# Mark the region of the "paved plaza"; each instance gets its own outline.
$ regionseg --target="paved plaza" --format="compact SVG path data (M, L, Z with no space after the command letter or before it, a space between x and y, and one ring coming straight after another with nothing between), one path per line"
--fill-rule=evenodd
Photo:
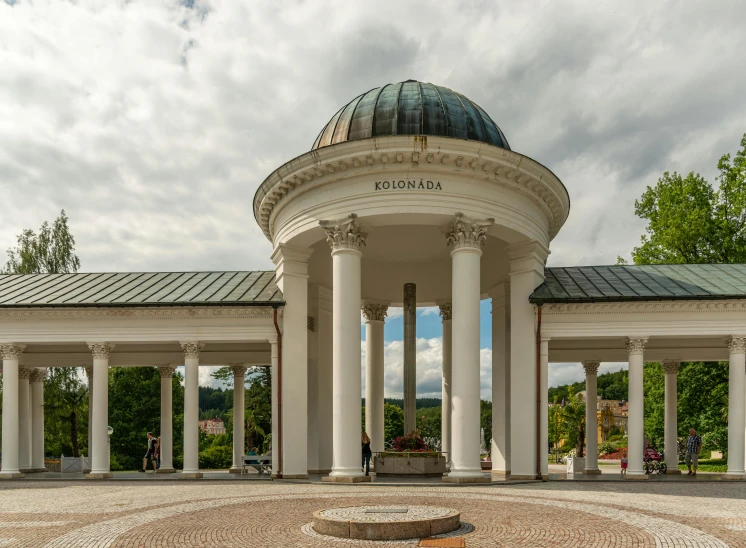
M582 546L625 547L639 546L690 547L746 546L746 483L737 482L592 482L555 482L465 487L433 484L416 486L378 485L322 485L317 483L243 482L114 481L103 483L76 481L25 481L0 485L0 546L99 547L244 546L281 546L328 547L353 543L363 546L417 546L417 541L380 543L323 538L308 528L314 511L326 508L365 505L430 505L457 509L467 527L460 529L467 547L505 546L578 547Z

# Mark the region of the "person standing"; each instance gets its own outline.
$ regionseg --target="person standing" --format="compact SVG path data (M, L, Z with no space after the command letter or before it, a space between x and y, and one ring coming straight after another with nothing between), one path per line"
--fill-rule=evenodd
M143 473L146 471L148 460L152 460L154 474L155 473L156 467L155 451L156 447L156 440L154 437L152 432L148 432L147 435L148 440L148 444L147 451L143 459L143 468L139 471Z
M370 463L372 452L370 447L371 441L369 437L366 432L362 432L362 464L365 476L369 476Z
M621 475L622 477L626 477L628 466L628 460L627 455L625 450L622 454L622 457L620 462L621 466Z
M698 465L698 456L702 446L702 439L696 432L694 428L689 428L689 435L686 441L685 448L686 449L685 456L685 460L688 470L688 475L696 476Z

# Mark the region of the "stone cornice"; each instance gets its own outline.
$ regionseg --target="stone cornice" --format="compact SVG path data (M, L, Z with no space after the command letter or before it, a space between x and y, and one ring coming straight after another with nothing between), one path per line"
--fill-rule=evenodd
M83 308L75 309L38 309L34 308L0 309L0 320L13 322L24 321L38 321L55 320L76 321L95 320L100 321L130 319L153 320L163 321L188 319L201 320L214 318L219 319L273 319L273 307L220 308L141 308L131 309L102 307L94 309Z
M728 312L746 312L746 300L727 300L649 301L626 302L584 303L549 303L542 305L542 315L557 315L572 314L583 315L587 314L630 313L675 313L700 311L705 312L709 311Z
M255 217L266 236L272 241L273 229L270 225L273 210L285 197L296 194L313 185L335 182L359 174L400 167L413 177L436 170L460 173L520 192L542 207L548 214L550 238L557 234L569 214L569 195L559 179L548 169L532 159L512 151L473 142L429 136L390 136L392 137L351 141L313 151L292 160L271 173L257 191L254 204Z

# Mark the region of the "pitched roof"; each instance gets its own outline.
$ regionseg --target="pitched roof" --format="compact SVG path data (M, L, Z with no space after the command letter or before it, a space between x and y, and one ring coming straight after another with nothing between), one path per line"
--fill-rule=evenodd
M38 274L18 275L0 275L0 308L21 307L132 307L155 306L276 306L284 304L282 295L276 285L274 271L233 271L229 272L179 272L113 273Z
M690 265L678 264L672 265L598 266L554 268L545 268L545 281L534 291L529 300L534 304L583 302L606 302L678 300L746 299L746 264L696 264Z

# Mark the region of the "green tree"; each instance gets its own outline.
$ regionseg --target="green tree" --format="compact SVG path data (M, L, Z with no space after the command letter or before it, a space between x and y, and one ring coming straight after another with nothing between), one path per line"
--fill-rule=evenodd
M44 386L45 434L45 448L48 453L58 456L64 454L75 457L80 457L80 417L85 417L83 422L87 425L88 401L88 388L80 381L79 368L67 367L50 368ZM87 431L84 436L87 445Z
M583 450L585 435L585 416L586 404L582 402L581 394L570 394L561 412L563 433L566 440L575 447L577 457L581 457L584 455Z
M50 225L46 220L36 234L32 229L25 229L17 238L17 247L6 250L9 258L4 269L5 274L65 273L77 272L80 267L80 259L74 254L75 240L68 226L68 218L62 209L60 216Z
M397 437L404 435L404 414L402 409L395 405L384 403L384 442L391 442Z

